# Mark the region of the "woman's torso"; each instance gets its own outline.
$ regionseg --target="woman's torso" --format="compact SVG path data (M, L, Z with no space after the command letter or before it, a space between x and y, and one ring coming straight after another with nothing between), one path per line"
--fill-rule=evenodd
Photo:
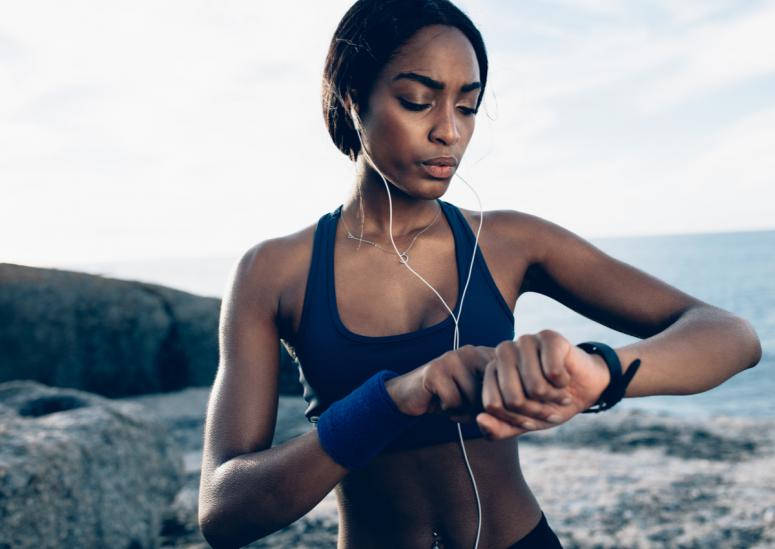
M443 548L473 547L477 526L477 503L458 439L443 443L380 454L365 470L350 473L336 488L340 514L339 547L431 547L434 530L440 534ZM330 228L334 309L342 330L362 339L380 341L391 336L432 330L450 316L436 295L400 263L397 257L367 245L346 239L346 230L336 215ZM540 519L540 508L525 482L519 466L517 438L497 442L474 437L464 442L475 477L483 511L480 549L505 547L531 530ZM526 252L518 248L508 216L486 211L478 245L497 300L512 313L529 260ZM448 207L443 217L416 241L410 253L410 265L434 287L452 309L458 301L461 283L456 247L460 245L460 227L455 238ZM289 253L284 271L292 273L280 294L278 320L281 337L287 342L297 341L304 311L317 224L287 237ZM479 224L478 212L459 211L474 234ZM474 304L464 300L462 318Z

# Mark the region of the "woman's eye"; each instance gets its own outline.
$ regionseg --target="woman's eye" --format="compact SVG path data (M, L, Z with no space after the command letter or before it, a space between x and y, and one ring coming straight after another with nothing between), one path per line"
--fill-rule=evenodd
M428 104L420 104L411 102L406 100L402 98L398 98L403 107L409 110L414 111L421 111L431 106Z
M399 100L403 107L411 111L421 111L431 107L431 104L423 104L411 102L399 97ZM461 113L467 116L471 116L477 114L477 109L463 106L459 106L458 108Z

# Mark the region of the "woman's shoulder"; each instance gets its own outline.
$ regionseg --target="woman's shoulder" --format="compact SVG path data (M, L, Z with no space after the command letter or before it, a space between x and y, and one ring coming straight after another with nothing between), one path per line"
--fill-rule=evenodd
M513 234L526 231L545 230L557 225L551 221L535 214L513 209L484 210L485 219L488 225L494 229ZM478 223L479 217L479 211L464 208L456 206L471 224L473 222Z
M512 209L499 209L497 210L485 210L480 239L483 248L490 248L496 253L502 252L508 254L513 254L516 250L520 250L522 257L530 262L536 257L540 256L542 245L547 242L543 237L557 225L536 215ZM479 225L480 219L478 210L471 210L458 207L461 212L475 234Z
M291 233L272 237L254 243L239 256L232 270L232 284L243 288L246 293L245 298L259 301L272 308L278 316L278 320L285 318L293 310L303 292L312 258L312 251L315 232L318 221L315 221Z
M268 282L270 277L275 284L289 280L298 269L307 267L311 257L314 234L317 224L316 222L289 234L272 237L255 243L243 252L238 260L237 270L255 282Z

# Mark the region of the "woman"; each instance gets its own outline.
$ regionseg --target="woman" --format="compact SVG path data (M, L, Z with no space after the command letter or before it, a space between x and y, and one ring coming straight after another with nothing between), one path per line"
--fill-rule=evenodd
M560 547L558 541L520 472L517 436L557 425L588 409L607 409L623 396L696 393L707 390L760 360L761 350L757 336L747 321L707 304L605 254L581 238L548 221L516 211L471 212L441 200L468 145L487 80L487 55L479 32L466 16L445 0L367 0L356 2L340 22L331 44L324 72L324 116L334 143L357 164L356 182L348 201L301 231L255 245L241 258L222 306L221 361L208 408L199 503L200 526L213 547L237 547L269 534L299 519L335 488L340 509L339 548L453 548ZM614 351L601 344L578 347L553 330L514 338L513 310L520 294L531 291L546 294L598 322L644 339ZM308 417L318 428L272 449L276 413L280 339L298 355Z

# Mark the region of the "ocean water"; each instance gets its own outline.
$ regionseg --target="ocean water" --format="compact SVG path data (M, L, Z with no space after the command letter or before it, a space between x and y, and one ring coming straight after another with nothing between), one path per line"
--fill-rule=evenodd
M664 396L625 399L619 406L626 408L638 408L685 416L728 415L775 418L775 231L748 232L627 238L596 239L592 242L610 255L649 273L693 296L746 318L758 332L765 353L758 366L740 373L716 388L696 395ZM65 268L124 278L149 281L204 295L220 297L226 287L229 275L237 257L203 258L159 260L144 262L80 265ZM555 329L573 341L598 340L616 346L627 344L636 339L602 326L543 296L528 293L518 300L515 317L517 334L536 332L545 328Z
M593 240L594 244L614 257L649 273L688 294L741 316L751 322L758 334L763 346L763 358L757 366L740 373L714 389L694 395L672 395L626 399L618 405L627 408L638 408L681 415L697 415L701 416L728 415L775 418L775 231L750 232L607 239ZM598 340L618 347L637 340L593 322L550 299L534 294L528 294L519 299L515 313L517 334L534 332L544 328L555 329L573 341Z

